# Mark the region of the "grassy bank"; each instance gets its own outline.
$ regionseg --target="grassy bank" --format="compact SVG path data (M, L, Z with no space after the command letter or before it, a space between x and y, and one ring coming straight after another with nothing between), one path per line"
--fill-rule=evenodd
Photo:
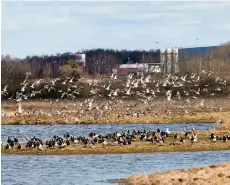
M129 145L121 145L113 143L108 143L107 145L99 144L91 145L75 144L75 143L70 146L66 146L63 148L47 148L45 147L41 149L36 148L30 149L26 148L25 145L22 145L22 149L17 149L17 147L10 149L6 150L4 144L2 147L2 153L7 154L26 154L49 155L56 155L79 154L106 154L129 153L139 153L162 152L171 152L194 151L205 151L226 150L230 150L230 141L222 142L224 141L218 141L214 142L209 140L210 132L208 131L197 131L198 135L198 143L193 143L187 139L185 143L179 142L179 139L175 140L172 133L165 141L165 143L151 143L144 141L136 141ZM230 132L226 130L227 131L216 131L219 135L230 134ZM179 133L180 137L184 135L184 133Z
M230 184L230 162L228 162L224 164L213 165L204 167L188 169L184 170L185 169L179 170L171 170L165 173L163 173L159 171L154 173L150 175L138 174L132 176L126 179L116 180L119 182L131 185L175 185L180 184L201 185L199 184L206 185L226 185Z

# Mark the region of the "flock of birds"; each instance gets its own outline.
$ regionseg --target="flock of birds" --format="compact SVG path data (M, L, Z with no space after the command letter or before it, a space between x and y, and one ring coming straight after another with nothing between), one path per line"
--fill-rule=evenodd
M63 118L68 122L68 118L73 114L77 123L85 116L93 116L94 121L103 118L110 120L115 114L117 119L123 118L127 115L137 117L149 115L155 117L159 116L159 108L155 103L158 98L164 99L167 105L172 105L171 107L175 110L174 104L179 102L182 106L182 110L181 114L186 114L191 113L194 106L193 100L196 100L198 107L204 107L205 97L215 97L216 95L225 93L227 86L227 81L220 77L214 77L214 73L204 70L199 74L194 73L181 76L171 75L167 75L159 79L153 75L144 76L143 74L129 74L125 79L119 78L116 73L112 74L107 82L103 84L99 82L85 83L83 79L75 79L74 77L58 78L50 80L41 79L31 82L30 77L31 73L27 72L24 80L19 86L17 93L9 97L8 86L5 86L1 92L1 96L13 101L18 102L18 110L14 116L28 115L39 116L45 115L50 116L57 116ZM81 136L75 137L68 132L63 136L54 135L51 139L43 140L38 137L22 137L23 142L19 144L19 139L8 137L7 144L3 146L6 150L15 149L21 150L25 148L30 149L36 148L43 151L49 148L61 148L71 146L76 147L80 145L87 147L93 145L101 145L104 147L112 145L132 145L133 142L146 142L150 144L158 143L162 144L166 143L171 145L188 142L194 143L198 142L198 135L194 128L188 131L184 129L184 133L173 133L168 130L163 131L159 127L156 131L144 130L136 130L110 133L104 134L91 132L86 136ZM41 97L43 93L52 95L52 93L59 94L59 98L44 99L47 104L52 105L64 99L70 99L75 111L74 113L68 112L69 107L65 105L58 110L35 110L36 107L25 112L22 108L21 102L30 99L35 99ZM227 142L230 138L230 134L219 136L212 132L208 139L214 142L220 141ZM88 98L83 99L77 99L84 91L86 87L88 90ZM167 116L174 116L175 112L167 109L164 113ZM213 111L222 111L221 107L213 107ZM134 104L128 104L125 100L134 100ZM212 81L206 79L214 79Z
M225 92L227 85L227 81L220 77L216 77L214 82L207 81L207 77L214 78L214 73L204 70L199 73L201 74L192 73L184 76L168 75L159 79L151 75L145 76L140 73L136 75L135 73L130 74L124 79L119 79L115 72L111 75L107 83L102 84L96 82L88 83L87 88L89 91L89 98L77 102L79 95L84 92L85 85L83 85L83 78L78 80L73 77L67 77L63 79L59 78L53 79L49 81L42 79L37 80L31 83L29 80L31 73L27 72L25 80L20 84L18 92L12 96L8 98L8 86L4 87L1 93L2 97L19 102L21 102L28 99L37 98L44 93L59 93L59 98L53 99L44 99L44 101L52 105L61 100L66 99L71 99L76 111L75 120L77 122L81 121L81 118L92 113L93 119L97 120L103 117L109 120L112 114L112 112L116 114L118 119L127 115L138 117L142 115L158 116L158 112L151 109L155 106L154 102L159 97L165 97L166 102L172 105L179 101L184 106L183 110L186 114L190 113L188 108L195 104L191 100L196 100L199 107L204 107L204 97L214 97L216 94ZM57 111L38 110L32 109L27 112L22 109L20 104L17 112L15 112L15 116L25 114L38 116L42 115L46 115L50 116L55 115L62 117L68 122L68 105L62 107ZM128 99L135 100L135 103L131 105L124 102ZM170 110L166 110L165 115L169 116L174 115ZM221 107L212 107L216 111L221 111ZM139 105L144 105L146 109L134 110L142 106ZM106 97L102 102L101 97ZM123 105L122 108L119 106Z
M92 132L89 133L87 137L83 136L75 137L68 132L63 136L65 137L54 135L51 139L44 141L36 136L29 138L22 138L27 141L25 145L20 144L17 138L11 139L9 136L5 148L6 150L14 148L21 149L24 147L29 149L33 148L37 148L41 150L48 148L61 148L72 145L77 146L74 144L81 144L85 147L90 146L88 145L102 144L104 147L111 143L119 145L130 145L136 141L147 142L151 144L158 143L164 144L167 139L169 138L173 139L171 143L175 145L176 142L184 143L186 142L190 142L194 143L198 142L198 138L195 130L193 129L189 131L184 130L184 134L172 133L167 129L163 131L159 128L155 131L145 130L137 130L133 129L132 131L129 130L125 132L117 132L105 134L101 134ZM225 142L230 140L230 135L217 136L212 132L210 135L209 139L213 141L221 141Z
M44 99L44 101L52 105L61 100L66 99L70 99L75 109L74 115L77 122L83 117L92 114L94 121L104 117L109 120L114 113L119 119L127 115L138 117L144 115L158 116L159 111L153 111L153 108L158 109L154 103L157 98L164 97L166 104L173 105L177 102L188 108L182 108L182 114L189 113L188 107L191 107L195 104L191 101L197 99L199 108L204 106L204 97L213 97L219 93L223 93L227 87L227 81L220 77L215 77L215 81L208 81L206 77L214 78L213 72L203 70L200 74L192 73L184 76L168 75L162 78L158 78L152 75L145 76L142 74L130 74L124 79L119 79L115 72L111 75L107 83L102 84L98 82L87 83L87 88L89 91L89 98L84 99L79 101L78 97L84 90L86 84L82 78L78 80L73 77L68 77L63 79L59 78L53 79L49 81L42 79L37 80L31 83L29 80L31 73L26 73L26 77L20 85L17 93L8 98L8 86L5 86L1 92L2 97L19 102L19 108L15 115L26 115L26 112L20 107L22 101L29 99L37 98L44 93L58 93L61 95L56 99ZM145 141L151 143L163 143L170 137L182 143L188 141L193 142L197 142L198 138L194 129L189 131L185 131L183 136L176 133L172 133L167 129L163 132L159 127L156 131L134 130L120 133L116 132L107 134L91 133L86 137L84 136L74 137L67 132L64 137L55 135L49 140L45 141L37 137L27 138L23 138L26 143L25 147L30 148L37 148L41 149L58 147L59 148L75 144L92 145L99 143L105 146L109 143L124 145L129 145L136 140ZM55 115L67 119L72 113L67 112L69 106L65 105L57 111L37 110L28 110L27 115L33 115L35 116L46 115L50 116ZM9 136L5 149L16 148L23 149L17 138L11 139ZM224 141L230 140L230 135L218 136L211 132L210 140L215 141L219 140ZM165 116L173 116L172 110L165 110ZM126 99L134 100L135 104L127 104ZM213 111L221 111L221 107L213 107ZM141 105L145 106L144 110ZM104 98L102 102L100 98Z

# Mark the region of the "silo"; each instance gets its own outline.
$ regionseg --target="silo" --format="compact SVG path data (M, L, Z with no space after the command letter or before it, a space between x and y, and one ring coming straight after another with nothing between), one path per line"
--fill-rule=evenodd
M160 63L163 68L162 71L165 75L166 72L166 62L165 51L166 53L165 49L160 49Z
M175 48L172 50L172 56L173 60L172 64L173 62L173 71L174 73L178 73L179 71L179 57L178 53L179 55L178 50L179 49Z
M166 72L169 74L171 74L172 70L172 62L171 58L172 50L173 49L170 48L166 49L166 53L165 51L166 57L166 64L167 62L166 69L167 67Z

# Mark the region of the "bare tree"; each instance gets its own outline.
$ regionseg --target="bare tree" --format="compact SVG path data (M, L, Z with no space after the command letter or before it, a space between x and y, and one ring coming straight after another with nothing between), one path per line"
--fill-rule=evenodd
M45 65L42 70L42 77L45 78L50 78L52 74L51 67L49 63L45 64Z
M98 76L101 75L110 74L112 71L112 69L117 62L117 58L111 54L107 53L101 53L99 54L95 54L91 57L88 58L88 62L86 64L89 74L90 73L95 76L98 75Z
M160 54L157 53L153 55L154 54L147 54L149 53L145 54L146 53L142 54L141 58L139 59L141 60L140 63L160 63Z
M22 61L16 61L18 62L10 61L1 61L1 83L2 87L8 85L9 92L14 91L18 88L19 88L20 83L24 80L26 71L27 72L29 72L29 66L28 62Z
M182 73L191 72L195 72L199 73L200 71L204 69L212 71L217 75L225 76L225 78L230 78L230 46L228 45L224 46L221 46L214 50L208 54L204 56L196 56L191 58L191 59L184 62L180 62L180 72Z

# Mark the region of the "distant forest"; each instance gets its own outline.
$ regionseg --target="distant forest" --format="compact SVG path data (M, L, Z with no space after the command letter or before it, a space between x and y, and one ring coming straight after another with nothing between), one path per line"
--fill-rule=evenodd
M8 55L7 56L3 56L1 61L3 65L4 62L19 62L32 73L33 78L42 78L45 70L50 68L51 72L50 76L55 76L60 66L64 65L67 61L76 59L76 53L86 53L86 62L85 73L89 75L102 74L110 74L114 65L118 64L135 63L147 63L160 62L159 53L155 50L146 51L142 50L134 50L132 51L128 50L124 50L100 49L93 49L91 50L85 50L81 52L72 53L70 52L64 53L62 54L58 53L54 55L42 55L40 56L36 55L32 56L28 56L24 59L12 58Z

